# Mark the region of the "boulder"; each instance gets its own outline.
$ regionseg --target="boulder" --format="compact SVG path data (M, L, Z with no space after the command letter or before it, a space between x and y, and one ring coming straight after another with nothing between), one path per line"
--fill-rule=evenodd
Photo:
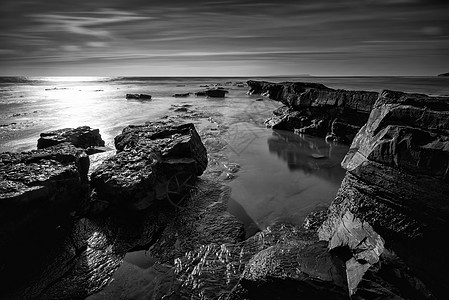
M91 185L99 199L109 202L114 206L121 206L133 209L142 210L165 199L175 198L188 191L189 187L195 182L197 176L201 175L207 166L207 155L206 150L193 124L176 125L165 122L149 122L144 125L131 125L125 128L121 134L115 138L115 143L117 154L103 162L91 175Z
M151 100L152 96L148 94L126 94L126 99L130 99L145 100Z
M86 149L90 147L96 147L94 146L104 147L105 143L102 139L98 129L93 129L88 126L82 126L77 128L66 128L48 132L41 133L38 141L37 148L41 149L67 142L72 144L76 147L82 148Z
M444 297L448 279L443 275L449 267L446 251L437 241L449 233L449 175L449 97L431 97L421 94L410 94L386 90L382 92L373 107L367 124L363 126L354 139L342 165L348 172L336 196L329 209L329 217L319 230L321 239L330 241L330 247L335 244L332 239L339 230L352 232L353 227L362 229L363 234L367 236L363 247L376 253L360 260L353 254L347 261L348 280L351 292L357 296L358 283L363 282L365 273L370 272L378 265L376 256L382 257L380 239L374 238L373 231L385 241L385 250L395 253L408 269L399 272L410 272L418 277L412 281L416 283L417 292L426 294L425 289L438 298ZM353 253L361 253L359 249L355 251L348 245ZM359 234L352 233L352 239ZM353 244L357 244L358 237Z

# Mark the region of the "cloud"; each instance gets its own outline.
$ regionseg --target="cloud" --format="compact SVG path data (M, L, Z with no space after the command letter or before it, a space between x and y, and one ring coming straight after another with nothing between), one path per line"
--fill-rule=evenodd
M421 31L424 35L435 36L439 35L443 35L443 29L441 27L433 26L426 26L421 29Z
M139 16L129 12L119 12L112 10L104 10L96 12L73 12L69 14L32 14L27 15L38 23L42 24L35 29L35 31L48 32L57 32L64 31L68 33L72 33L103 38L112 36L111 31L101 28L107 25L142 20L147 20L150 18L146 16Z

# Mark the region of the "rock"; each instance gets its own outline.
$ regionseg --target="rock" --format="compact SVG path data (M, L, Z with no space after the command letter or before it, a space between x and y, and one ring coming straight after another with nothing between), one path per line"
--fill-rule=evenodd
M207 96L206 91L198 91L200 92L195 92L195 95L198 96Z
M266 121L266 125L275 129L280 129L299 132L323 137L328 133L332 133L332 139L347 143L351 142L356 133L367 120L372 107L378 96L377 92L359 91L335 90L318 83L296 82L291 82L273 83L261 81L248 81L249 90L248 94L262 94L274 100L281 101L285 106L275 111L274 116Z
M110 158L103 162L91 175L91 186L97 194L99 199L105 200L113 205L133 209L141 210L168 198L185 193L195 181L197 176L201 175L207 166L207 153L193 124L176 125L165 122L149 122L144 125L131 125L125 128L121 134L115 138L115 145L118 152L116 156Z
M441 73L443 74L439 74L438 77L448 77L449 75L449 73Z
M58 228L72 219L73 212L81 210L87 201L88 194L87 173L89 166L89 158L83 151L68 143L62 143L45 149L19 153L1 153L0 158L0 227L1 255L9 258L1 262L0 270L3 281L0 296L16 290L42 275L37 271L42 269L45 265L43 258L52 255L45 250L52 246L54 236L58 234ZM34 255L29 255L30 245L35 245L32 250ZM26 272L17 272L26 268Z
M160 237L149 249L151 256L161 262L171 263L176 259L183 256L188 253L209 244L220 244L224 243L231 244L236 244L243 241L245 237L245 232L243 224L227 211L228 200L230 195L230 188L213 181L200 179L196 184L195 190L188 199L177 207L180 211L176 218L170 221L165 228Z
M76 147L87 149L88 148L97 146L104 147L105 143L102 139L98 129L93 129L88 126L82 126L77 128L66 128L48 132L41 133L38 141L37 148L41 149L56 145L62 143L68 142L72 144Z
M339 142L348 143L352 141L360 129L362 127L357 125L352 124L348 121L343 120L339 118L335 118L337 119L334 119L331 126L331 130L330 134L333 136L337 137L337 141Z
M90 155L100 153L107 152L112 150L114 150L108 147L96 146L91 146L87 148L86 147L85 151L87 155Z
M215 89L211 89L207 90L204 92L208 97L221 98L225 97L225 96L228 92L229 91L222 89L218 89L219 88Z
M174 94L173 97L187 97L191 94L189 93L176 93L178 94Z
M251 292L257 291L258 286L266 284L266 290L287 286L295 288L304 285L290 277L277 277L278 281L274 282L263 276L265 269L257 266L258 259L254 259L254 263L249 268L255 272L250 276L252 280L245 280L242 275L249 265L249 261L255 256L261 257L267 257L267 265L271 257L279 259L281 265L286 267L285 274L290 274L297 277L297 273L294 269L297 265L297 261L305 262L308 258L304 257L297 258L297 249L301 249L317 241L316 234L302 228L287 224L276 224L239 243L213 243L199 246L179 257L175 261L176 274L184 289L183 294L193 298L202 296L206 299L215 298L217 294L230 295L225 299L247 299ZM325 266L315 269L313 265L309 264L300 269L310 274L318 275L324 268L332 269L332 266ZM284 257L293 264L281 264ZM281 276L283 269L271 269ZM326 246L323 242L321 246L322 252L327 252ZM272 246L276 246L265 252L257 254ZM291 255L283 255L283 250L288 251ZM251 276L260 273L260 277ZM242 297L234 297L236 293ZM309 254L313 252L311 247ZM272 297L265 297L272 300ZM330 286L335 286L331 282ZM322 283L318 282L318 286Z
M246 289L245 299L291 299L295 298L318 299L347 299L347 290L344 263L337 257L331 254L327 249L327 243L323 242L318 242L301 246L279 245L272 246L259 252L251 258L246 267L240 284Z
M384 241L372 228L369 224L358 219L348 210L341 218L329 218L322 226L319 231L319 239L329 241L328 246L330 250L340 247L347 247L352 254L352 257L346 261L346 271L348 283L349 293L352 296L363 276L370 266L378 262L380 256L383 252L384 248Z
M448 201L449 187L449 97L431 97L420 94L409 94L392 91L383 91L374 105L368 121L356 135L342 165L348 172L329 210L329 217L320 229L320 238L332 241L332 232L353 227L367 229L371 228L385 240L386 250L396 253L398 257L410 271L400 269L400 272L411 272L423 286L416 284L417 293L427 290L437 298L444 297L448 280L440 275L445 273L449 266L445 248L437 241L449 233L449 205ZM364 278L363 273L370 272L377 263L374 255L370 254L360 266L360 259L347 259L347 269L354 274L347 277L354 282L349 284L352 292L357 294L358 282L363 282ZM377 256L382 253L376 250ZM376 272L375 276L383 277ZM369 250L377 247L369 246Z
M126 99L130 99L145 100L151 100L151 95L147 94L126 94Z

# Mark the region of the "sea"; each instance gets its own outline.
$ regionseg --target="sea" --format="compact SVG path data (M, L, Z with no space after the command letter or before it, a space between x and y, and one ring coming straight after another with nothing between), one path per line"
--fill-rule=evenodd
M193 78L157 77L0 77L0 152L17 152L35 150L40 133L53 130L86 125L98 129L108 148L114 148L113 139L128 125L157 120L177 113L175 108L184 107L208 117L195 123L199 132L213 125L226 126L224 154L235 169L230 180L222 181L231 188L231 196L227 210L245 224L247 236L266 228L276 222L287 222L300 224L311 211L328 206L333 199L345 174L340 164L348 149L348 145L327 143L321 138L268 129L262 124L281 103L256 95L247 95L246 80L261 80L273 82L296 81L321 83L329 87L339 89L374 91L380 92L385 89L444 96L449 96L449 77L316 77L228 77L224 78L212 77ZM145 252L127 254L123 268L131 267L145 269L152 265L151 257L146 261ZM225 98L196 97L194 93L212 87L221 87L229 91ZM151 94L152 100L125 99L127 93ZM186 97L172 97L180 93L192 93Z

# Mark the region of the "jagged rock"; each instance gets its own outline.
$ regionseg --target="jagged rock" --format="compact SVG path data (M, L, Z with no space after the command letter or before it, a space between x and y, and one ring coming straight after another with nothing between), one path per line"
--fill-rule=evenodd
M62 143L68 142L72 144L76 147L83 148L85 149L90 147L97 146L104 147L105 143L102 139L98 129L92 129L88 126L83 126L76 128L66 128L48 132L41 133L38 141L37 148L41 149L56 145Z
M126 127L120 135L115 138L115 145L118 153L104 162L91 174L91 185L99 198L115 205L141 210L161 200L176 197L183 194L195 181L196 177L202 174L207 165L207 155L206 150L193 124L176 125L162 122L149 122L144 125L133 125Z
M245 298L252 299L289 299L296 298L319 299L331 298L334 299L347 299L347 290L346 279L343 261L329 252L327 248L327 243L323 242L315 242L317 243L298 245L275 245L261 251L252 257L246 266L244 271L243 278L240 283L246 291Z
M204 245L214 243L219 244L224 243L235 244L244 240L245 234L243 224L238 221L236 217L230 214L227 210L227 202L230 196L230 188L213 181L205 180L199 180L196 184L195 190L182 206L178 206L181 210L177 218L172 220L165 228L160 237L149 249L152 256L162 262L172 263L177 258Z
M89 167L89 158L83 151L68 143L64 143L44 149L20 153L1 153L0 158L0 249L2 257L9 257L2 261L0 268L3 280L0 295L6 294L33 279L39 269L43 268L43 262L39 259L48 255L43 249L47 249L42 243L52 243L52 237L56 234L59 226L71 220L73 212L81 209L86 202L88 195L87 174ZM33 255L29 255L30 245L34 245ZM28 271L24 272L17 272L18 269Z
M342 142L349 143L360 128L368 120L368 115L372 107L378 96L377 92L339 90L335 90L318 83L296 82L290 82L274 83L259 81L248 81L249 90L248 94L260 94L265 95L274 100L280 101L286 106L279 109L274 112L274 116L266 121L266 125L275 129L280 129L305 133L313 135L324 136L329 133L329 139Z
M147 94L126 94L126 99L130 99L145 100L151 100L152 96Z
M213 243L199 246L176 259L175 264L177 278L181 281L184 288L183 293L184 297L202 297L206 299L213 299L219 294L223 295L225 299L246 299L250 290L254 291L253 286L246 286L249 290L245 290L239 282L242 280L242 275L248 263L254 255L272 246L279 245L276 249L292 249L303 248L318 241L316 233L297 226L286 224L273 224L272 226L239 243ZM289 278L280 278L278 287L284 284L289 285ZM233 297L240 286L241 288L241 297ZM293 251L291 260L295 259L297 252ZM305 267L308 271L313 272L313 267ZM262 284L266 281L261 278L258 282ZM290 272L292 275L295 271L290 267ZM298 282L293 282L293 286L298 284ZM283 256L280 252L278 257ZM275 250L272 255L276 255ZM324 245L323 249L326 250Z
M349 213L363 224L367 222L385 241L385 247L394 252L425 286L420 291L427 289L437 297L444 297L448 280L443 275L449 267L445 248L435 244L443 236L449 234L449 204L448 200L449 188L449 97L431 97L420 94L409 94L391 91L383 91L374 106L367 123L357 134L342 164L348 172L330 208L329 218L324 223L320 230L321 238L330 240L329 232L337 230L342 219ZM360 270L353 260L348 263L348 270ZM356 283L351 290L357 294ZM370 265L367 272L371 270Z
M355 292L359 283L362 279L366 271L373 265L379 261L379 257L383 253L384 247L384 241L372 228L369 224L358 219L348 210L341 218L329 218L319 230L319 239L329 241L328 246L330 250L341 247L347 247L352 254L352 257L346 261L346 271L349 293L352 296Z

